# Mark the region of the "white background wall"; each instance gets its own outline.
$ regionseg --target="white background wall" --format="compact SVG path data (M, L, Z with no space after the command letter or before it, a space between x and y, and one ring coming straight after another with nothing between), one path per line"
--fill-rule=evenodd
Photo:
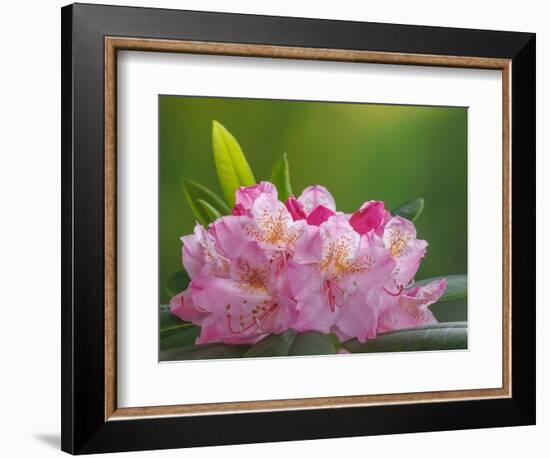
M0 21L0 222L0 455L8 457L46 457L59 455L60 402L60 65L60 0L3 2ZM263 14L525 31L537 32L538 86L537 98L538 158L538 364L538 426L529 427L388 436L151 452L150 456L232 457L317 455L331 457L350 454L358 456L457 457L485 455L504 457L547 456L550 449L550 399L547 394L549 341L543 334L550 321L542 306L550 297L542 289L550 271L543 261L550 258L550 244L545 243L543 235L550 227L550 213L546 207L550 187L542 184L543 177L550 175L550 160L543 161L543 115L550 107L548 87L542 87L550 42L550 15L541 0L448 2L419 0L399 0L379 2L362 2L350 0L308 2L292 0L261 2L252 0L154 1L128 0L132 5ZM110 4L127 4L115 0ZM125 456L146 456L133 453Z

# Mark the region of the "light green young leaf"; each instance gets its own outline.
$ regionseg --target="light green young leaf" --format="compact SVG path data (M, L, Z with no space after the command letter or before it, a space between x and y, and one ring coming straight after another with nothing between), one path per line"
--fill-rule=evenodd
M288 159L286 153L284 153L281 159L277 160L274 165L272 170L271 181L276 187L278 191L278 196L281 201L286 201L291 194L292 196L292 191L290 179Z
M405 203L399 207L390 212L395 216L401 216L413 222L417 219L422 212L424 208L424 198L417 198L409 201Z
M249 186L255 184L255 178L243 152L239 144L232 134L221 124L213 120L212 139L214 158L220 184L227 203L232 207L235 203L235 192L241 186Z
M190 207L198 221L205 226L206 226L213 221L211 209L213 209L220 215L226 215L231 213L230 209L224 201L214 193L202 185L191 180L183 179L182 184L183 190L187 201ZM204 203L206 203L210 207L208 211L205 208ZM202 205L199 200L203 201Z

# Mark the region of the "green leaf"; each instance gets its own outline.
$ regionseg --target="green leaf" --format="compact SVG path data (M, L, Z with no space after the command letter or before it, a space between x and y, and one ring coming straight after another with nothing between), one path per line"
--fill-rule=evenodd
M210 221L210 222L214 221L222 216L222 214L215 208L207 202L202 199L197 199L197 203L202 206L203 210L207 214Z
M215 163L221 187L227 202L232 207L235 203L235 192L241 186L249 186L255 184L255 179L246 158L237 141L229 131L221 124L213 120L212 139Z
M296 335L296 331L292 330L288 330L283 333L276 335L270 335L254 345L243 355L246 357L260 357L283 356L287 356L293 341Z
M175 348L194 345L196 339L201 332L200 328L190 323L181 322L185 324L181 326L170 329L166 329L160 332L160 350L163 351Z
M190 279L188 275L184 270L180 270L169 277L166 283L166 290L169 296L174 296L179 293L187 289Z
M321 355L336 354L336 349L333 340L330 334L325 334L318 332L308 332L306 333L301 333L297 334L288 353L289 356L312 355Z
M395 216L401 216L413 222L417 219L422 212L424 208L424 198L417 198L407 202L395 209L390 212Z
M362 344L355 339L343 343L344 348L353 353L403 352L414 351L454 350L467 348L468 331L466 322L453 322L400 330L379 335L379 336Z
M191 360L214 359L237 358L241 358L249 347L248 345L230 345L219 343L214 343L212 344L205 344L188 346L162 351L160 353L160 361Z
M178 328L183 327L189 324L171 313L169 307L164 305L160 307L159 316L160 328L161 332L166 330L170 330Z
M291 186L288 161L286 153L284 153L281 159L277 160L274 165L272 170L271 181L276 187L278 191L278 198L283 202L287 200L289 196L293 194Z
M244 357L258 357L291 356L317 355L336 354L336 349L333 340L330 334L324 334L317 332L298 333L293 330L288 330L283 333L276 335L270 335L251 347L244 355Z
M447 281L447 287L443 295L438 301L438 303L457 299L462 299L467 297L467 274L458 274L432 278L416 281L413 286L418 286L425 285L435 280L438 280L444 277Z
M231 213L230 209L223 200L214 193L205 187L191 180L183 179L182 184L183 190L187 201L196 218L202 225L206 226L216 218L212 219L212 214L198 201L201 201L207 204L217 212L217 214L226 215Z

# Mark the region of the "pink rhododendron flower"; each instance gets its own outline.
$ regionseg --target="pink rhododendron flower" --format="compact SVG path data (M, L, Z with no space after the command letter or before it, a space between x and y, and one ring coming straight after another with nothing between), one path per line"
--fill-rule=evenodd
M202 331L196 343L220 342L231 343L253 343L269 334L282 332L291 326L294 316L293 303L281 295L284 290L281 284L283 280L275 274L267 256L257 243L251 242L231 264L230 273L225 277L202 275L191 282L191 296L194 303L209 314L202 322Z
M366 302L368 291L376 285L385 283L391 276L395 263L387 250L372 245L368 239L355 232L344 215L336 215L321 224L318 231L309 229L296 244L296 252L293 261L289 266L290 287L296 300L299 313L294 329L301 331L314 330L327 333L343 317L344 323L348 321L349 314L358 309L364 308L365 316L370 314L370 309ZM364 332L368 333L367 328L376 329L376 319L364 323Z
M220 217L206 228L197 224L192 234L182 237L182 262L191 280L188 288L170 300L170 310L175 315L202 328L196 343L222 342L232 344L254 343L271 334L277 334L289 329L300 331L334 332L341 340L355 338L363 342L382 332L435 322L428 307L440 298L446 287L446 280L438 280L424 286L406 288L412 281L426 252L427 242L417 239L413 223L399 216L392 217L381 201L367 201L351 216L337 211L335 200L326 188L318 185L307 187L297 199L293 195L284 203L278 200L276 188L268 181L237 189L236 202L231 215Z

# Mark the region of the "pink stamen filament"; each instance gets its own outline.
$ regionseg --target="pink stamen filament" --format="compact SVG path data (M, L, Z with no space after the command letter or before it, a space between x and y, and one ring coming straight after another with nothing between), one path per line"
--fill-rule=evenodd
M290 254L286 253L282 253L278 256L277 263L277 268L275 272L275 276L278 276L283 272L287 265L287 262L290 256Z
M333 313L336 308L335 295L333 290L339 294L343 294L344 290L335 282L328 280L324 280L323 286L328 297L329 303L330 308Z
M232 316L229 314L227 314L226 317L229 331L233 334L238 334L242 331L234 331L232 327Z
M232 325L232 318L231 314L227 314L226 317L228 325L229 331L233 334L240 334L244 333L250 329L255 325L261 330L261 321L268 317L268 315L275 311L279 305L276 301L270 308L264 312L261 316L252 318L252 322L245 327L243 327L238 331L233 330Z
M398 291L397 293L393 293L387 289L388 288L383 287L384 291L386 292L390 295L395 297L400 295L402 292L404 288L403 284L398 286Z

